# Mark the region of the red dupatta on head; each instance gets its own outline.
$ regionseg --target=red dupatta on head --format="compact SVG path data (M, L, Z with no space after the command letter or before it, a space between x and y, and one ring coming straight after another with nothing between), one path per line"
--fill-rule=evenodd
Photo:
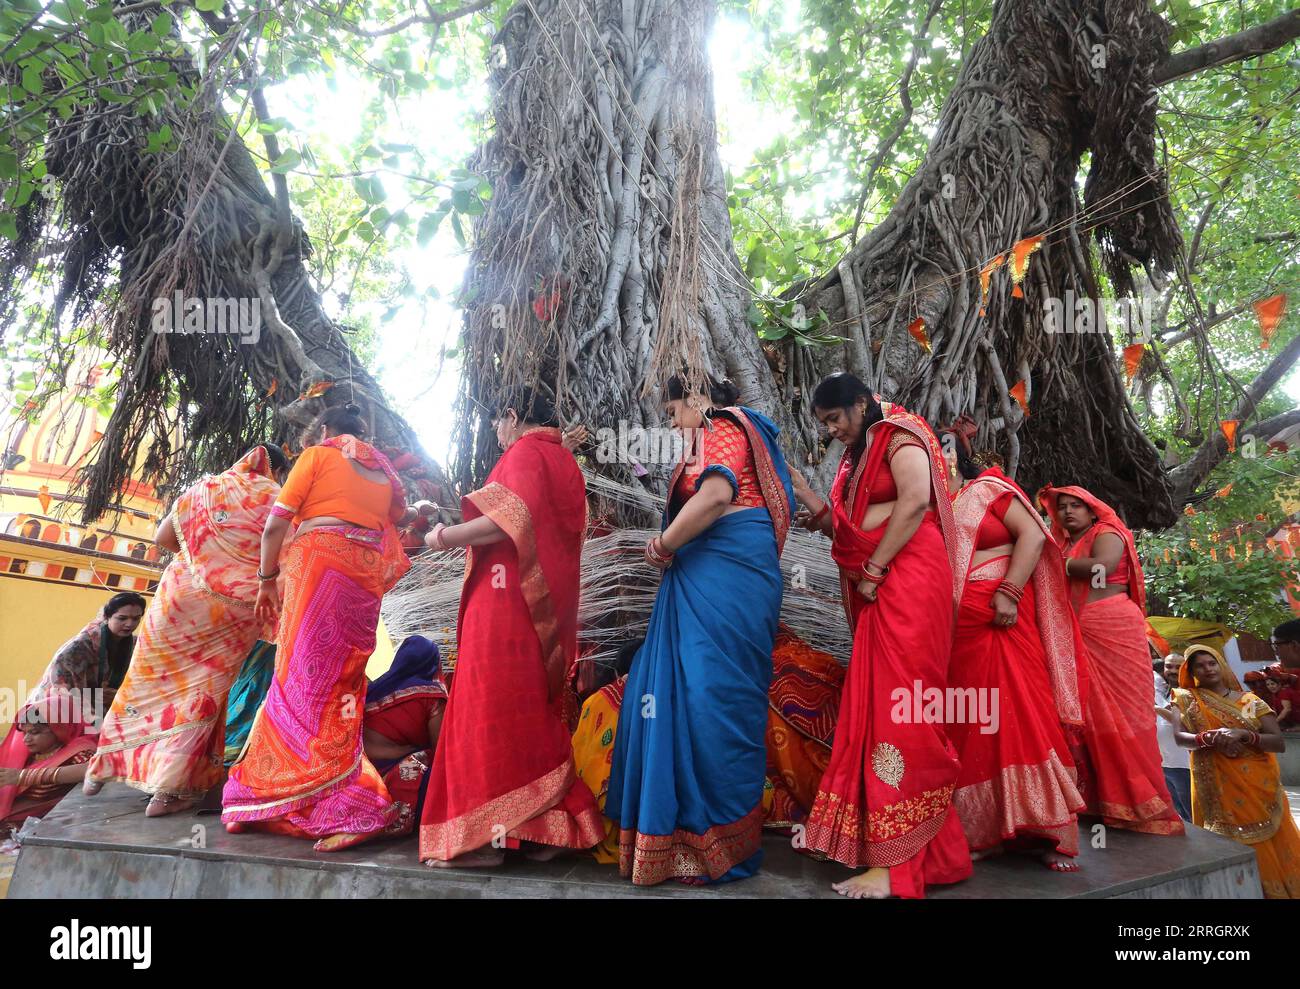
M96 736L87 734L88 726L85 720L80 698L64 688L54 687L38 700L26 705L19 711L9 735L0 747L0 766L9 769L40 769L60 766L81 753L94 751L97 744ZM18 725L33 721L48 725L61 745L52 753L28 765L30 754ZM19 784L0 787L0 820L8 816L16 800L27 788Z
M1030 577L1034 588L1035 614L1040 631L1059 720L1064 724L1082 725L1084 697L1086 692L1086 649L1071 605L1061 550L1025 492L996 468L985 471L959 492L952 502L956 526L956 572L964 582L974 558L977 533L987 511L1005 494L1010 493L1023 505L1047 538L1041 555Z
M946 467L941 446L925 420L892 403L880 402L884 418L867 429L864 441L866 447L854 465L852 450L845 451L835 478L831 494L833 534L832 555L840 569L842 597L846 614L851 626L855 624L857 609L864 604L855 589L862 570L883 537L885 525L866 533L862 527L870 502L868 493L880 471L889 471L886 455L889 442L898 430L907 433L921 442L929 457L932 498L954 575L953 597L954 611L960 601L965 571L958 575L955 556L956 543L951 501L946 485Z
M566 673L577 656L577 614L581 548L586 528L586 490L574 458L562 447L560 430L541 426L527 431L507 449L488 476L486 485L462 498L463 520L468 522L481 515L489 517L511 540L518 560L520 588L540 642L551 700L560 695ZM473 563L474 550L468 550L466 582Z
M1089 557L1093 555L1093 546L1097 537L1104 532L1112 532L1122 539L1129 570L1128 594L1145 614L1145 582L1132 532L1109 505L1082 487L1076 486L1055 487L1048 485L1039 491L1038 500L1051 519L1051 534L1066 557ZM1084 502L1097 517L1097 522L1071 546L1069 534L1059 520L1057 500L1060 495L1072 496ZM1071 599L1077 599L1079 588L1071 585ZM1088 588L1087 582L1075 582L1081 584L1085 600ZM1083 602L1075 600L1076 608Z

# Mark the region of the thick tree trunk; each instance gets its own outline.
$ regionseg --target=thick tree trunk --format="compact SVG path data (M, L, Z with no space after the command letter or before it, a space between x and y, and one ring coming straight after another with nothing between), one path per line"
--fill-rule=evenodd
M997 449L1029 491L1046 482L1080 483L1118 507L1134 525L1164 526L1174 518L1169 484L1127 401L1110 336L1104 321L1089 333L1050 333L1044 323L1048 300L1097 299L1102 293L1088 243L1094 233L1113 295L1132 293L1131 265L1146 265L1157 279L1175 267L1180 239L1168 205L1163 173L1154 160L1154 69L1167 56L1166 27L1141 0L1003 0L996 8L988 34L970 51L925 160L885 220L851 248L839 267L798 294L808 307L825 311L841 334L869 345L822 356L801 383L843 364L939 427L965 412L981 424L977 447ZM1044 236L1017 299L1006 263L992 271L985 297L980 273L1024 237ZM934 352L927 355L906 329L923 318ZM1031 414L1026 418L1007 393L1018 382L1025 381ZM1082 205L1075 191L1083 154L1092 154Z
M743 400L781 418L780 398L747 315L752 290L734 255L723 177L717 154L711 78L705 47L713 10L709 0L522 0L508 15L495 41L491 75L493 134L474 164L494 186L490 205L474 227L474 245L466 287L466 398L456 474L464 484L480 480L497 454L487 421L503 392L516 385L541 383L556 392L562 419L600 427L649 428L664 422L659 391L668 375L684 367L729 376L741 387ZM615 476L629 476L625 463L608 465Z

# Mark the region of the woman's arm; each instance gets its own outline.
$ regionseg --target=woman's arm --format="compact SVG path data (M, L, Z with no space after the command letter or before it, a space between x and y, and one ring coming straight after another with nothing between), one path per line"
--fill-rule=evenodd
M450 526L437 525L425 537L426 546L436 549L450 549L459 547L488 545L506 539L508 535L486 515L469 521Z
M383 760L396 760L401 759L418 749L411 746L397 743L369 728L363 726L363 746L366 757L372 761Z
M1262 751L1276 753L1284 752L1286 747L1286 740L1281 730L1278 718L1270 713L1260 717L1259 743L1258 748Z
M254 609L255 617L265 623L278 619L280 604L277 582L272 578L278 574L280 552L291 525L291 520L272 513L265 524L261 540L259 569L260 573L272 579L259 579L259 587Z
M1093 543L1094 556L1069 558L1066 562L1067 575L1076 579L1095 579L1099 568L1106 578L1116 570L1124 556L1124 541L1114 532L1102 532ZM1104 580L1102 585L1095 585L1099 588L1104 585Z
M1013 549L1005 580L1021 588L1025 586L1040 558L1045 541L1045 537L1042 531L1019 501L1013 498L1002 520L1013 538ZM1018 614L1018 601L1006 592L999 590L994 592L990 605L994 613L993 620L995 624L1009 625L1014 622Z
M155 545L162 549L171 553L180 553L180 543L175 528L174 518L172 514L168 514L161 522L157 528L154 538Z
M881 540L869 562L878 568L886 567L908 542L918 529L931 501L930 457L922 447L908 444L898 448L889 463L898 494Z
M834 529L828 501L813 491L801 473L793 468L790 472L793 492L796 501L806 509L810 519L802 524L811 531L821 531L830 535ZM820 516L815 523L810 523L811 518L820 514Z
M710 473L705 477L694 495L688 499L673 521L661 535L660 542L666 552L673 553L709 528L724 512L732 500L733 490L727 478L717 473Z

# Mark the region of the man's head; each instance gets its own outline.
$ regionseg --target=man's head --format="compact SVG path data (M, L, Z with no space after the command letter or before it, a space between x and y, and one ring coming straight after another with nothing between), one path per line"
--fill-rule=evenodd
M1179 672L1184 662L1184 657L1179 653L1173 652L1164 657L1163 664L1162 675L1166 681L1172 686L1177 687L1178 683Z
M1300 669L1300 619L1295 619L1283 623L1274 628L1271 638L1274 654L1283 667L1290 669Z

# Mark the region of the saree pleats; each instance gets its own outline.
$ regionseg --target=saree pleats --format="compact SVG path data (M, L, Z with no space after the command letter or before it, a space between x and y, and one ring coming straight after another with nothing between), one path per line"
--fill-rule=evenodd
M672 878L727 881L752 875L760 866L768 690L772 673L771 657L782 593L773 523L767 509L751 508L723 515L706 531L681 548L664 575L649 622L647 636L629 673L616 740L605 812L620 828L620 871L638 885L650 885Z
M381 597L408 565L391 530L379 531L323 525L295 538L284 557L285 589L279 628L275 675L264 703L255 720L244 758L232 767L223 794L222 821L261 823L277 833L318 838L334 834L367 834L385 829L397 811L393 800L362 749L362 717L366 694L365 665L374 649Z

